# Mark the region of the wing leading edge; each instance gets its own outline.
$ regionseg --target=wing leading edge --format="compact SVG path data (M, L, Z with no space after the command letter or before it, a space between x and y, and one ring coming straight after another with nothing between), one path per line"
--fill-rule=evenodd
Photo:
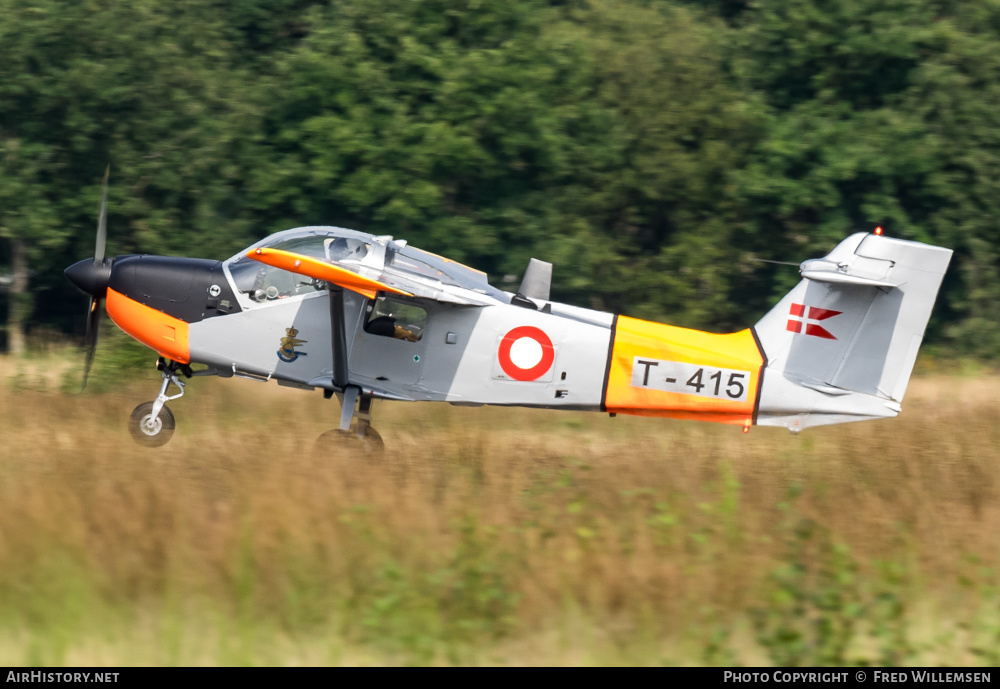
M274 267L328 282L358 293L370 299L374 299L377 292L382 291L413 297L413 294L380 281L365 277L357 273L319 259L284 250L261 247L246 253L247 257Z
M261 247L247 252L247 257L271 266L316 279L356 292L370 299L376 298L378 292L386 292L409 297L416 297L463 306L483 306L493 304L498 300L494 296L464 287L449 285L432 278L408 274L391 266L359 264L358 269L378 277L367 277L354 270L317 258L280 249Z

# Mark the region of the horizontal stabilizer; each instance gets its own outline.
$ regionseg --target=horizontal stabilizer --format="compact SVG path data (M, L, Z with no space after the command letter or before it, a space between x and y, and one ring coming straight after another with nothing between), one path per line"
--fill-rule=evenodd
M393 287L380 281L368 278L320 259L282 250L261 247L247 253L248 257L271 266L337 285L360 294L370 299L374 299L379 291L411 296L409 292Z
M803 278L818 282L824 282L867 286L885 288L891 288L899 286L895 283L854 275L849 275L817 270L802 270L801 274Z

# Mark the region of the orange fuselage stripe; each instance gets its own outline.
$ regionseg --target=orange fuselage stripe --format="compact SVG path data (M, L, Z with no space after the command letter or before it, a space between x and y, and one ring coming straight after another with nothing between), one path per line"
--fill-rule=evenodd
M106 309L108 314L118 327L135 339L156 351L160 355L184 364L190 363L188 323L133 300L108 287L106 301Z
M335 284L373 299L378 291L384 291L409 296L409 293L373 279L367 278L351 271L315 258L283 250L267 248L259 248L246 253L247 257L278 268Z
M743 425L751 424L764 360L750 329L731 334L715 334L629 318L622 316L617 319L609 366L607 391L604 402L608 412L700 420ZM683 377L674 372L669 382L652 379L666 370L683 371ZM637 360L660 363L637 363Z

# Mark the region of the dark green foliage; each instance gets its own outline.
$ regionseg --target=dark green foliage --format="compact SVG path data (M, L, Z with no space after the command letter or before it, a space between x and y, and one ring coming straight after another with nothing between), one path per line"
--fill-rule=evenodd
M990 358L1000 347L1000 5L972 0L792 0L775 4L733 0L514 0L497 4L468 0L238 0L139 0L133 3L0 0L0 266L9 264L12 240L25 241L32 269L31 292L1 306L33 304L33 321L80 329L84 303L63 280L62 267L91 253L102 169L112 161L108 250L224 257L259 237L299 224L335 224L396 236L488 271L494 283L520 273L531 255L555 263L554 296L566 301L704 329L723 330L747 326L797 280L796 270L753 261L758 258L798 261L820 255L851 232L882 224L890 235L952 246L957 254L929 333L939 350Z
M881 223L891 235L954 247L957 254L931 334L946 339L961 353L988 356L998 353L1000 311L996 309L997 233L998 97L998 62L994 52L1000 38L1000 9L991 3L860 0L813 2L799 0L760 7L739 33L735 62L742 82L765 104L767 132L734 175L736 193L748 215L740 245L794 260L817 254L851 228L867 229ZM771 297L787 285L776 281Z

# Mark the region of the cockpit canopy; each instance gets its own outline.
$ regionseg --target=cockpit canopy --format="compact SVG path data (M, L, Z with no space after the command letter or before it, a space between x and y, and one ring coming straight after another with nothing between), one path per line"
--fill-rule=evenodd
M475 291L484 294L497 295L501 292L490 286L484 273L424 251L407 246L405 241L395 241L389 236L379 237L356 231L334 227L319 226L293 229L275 234L228 259L225 263L239 291L258 301L295 296L326 288L322 282L261 263L245 256L248 252L258 248L278 249L323 260L355 272L374 272L391 283L393 275L419 278Z

